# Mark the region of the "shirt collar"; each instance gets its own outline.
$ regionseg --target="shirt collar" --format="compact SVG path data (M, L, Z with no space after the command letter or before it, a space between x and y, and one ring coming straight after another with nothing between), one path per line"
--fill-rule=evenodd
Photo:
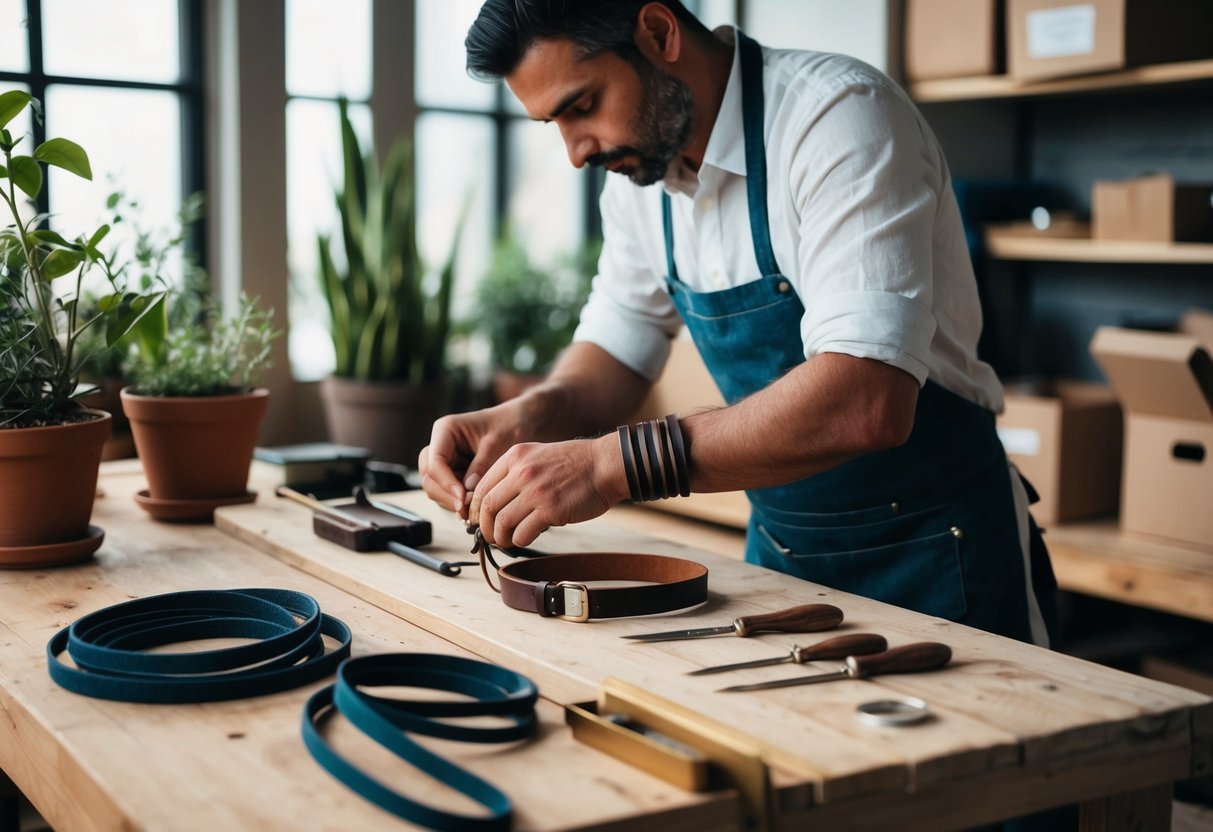
M733 62L725 91L705 152L703 164L713 166L734 174L744 176L746 172L742 104L742 83L736 33L732 27L722 26L713 32L718 38L734 46Z
M741 176L746 172L741 90L742 85L736 32L731 26L722 26L714 30L714 35L734 47L734 55L729 77L705 152L700 174L704 167L713 167ZM694 195L700 177L682 162L680 157L673 161L663 183L667 192Z

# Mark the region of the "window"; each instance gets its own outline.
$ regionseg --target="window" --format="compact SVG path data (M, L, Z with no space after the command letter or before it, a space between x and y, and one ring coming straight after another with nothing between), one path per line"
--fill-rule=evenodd
M373 122L369 102L372 91L371 0L344 0L340 14L333 14L331 0L286 0L287 165L287 215L288 257L291 279L289 302L290 331L288 348L293 376L300 381L318 380L333 370L335 359L327 324L328 316L318 285L317 235L326 234L334 239L334 249L341 247L339 222L334 207L334 189L342 182L341 143L337 99L343 96L350 101L350 117L364 151L369 145ZM335 250L334 257L343 257L343 252Z
M426 258L445 258L462 205L470 198L471 208L460 250L456 314L466 313L471 289L487 267L494 238L505 229L522 241L537 264L550 264L576 251L597 228L596 199L600 184L599 171L578 171L570 165L558 129L532 122L504 83L487 84L468 77L463 40L480 7L480 0L418 0L415 40L418 115L417 152L425 172L419 183L419 214L425 219L421 237Z
M94 176L90 183L52 167L38 209L51 213L51 227L74 236L107 220L106 197L118 187L141 205L140 224L149 229L171 228L184 195L203 189L200 111L200 3L196 0L17 0L0 0L0 86L27 89L44 104L45 125L29 120L9 126L14 135L25 134L31 149L50 135L70 138L87 149ZM115 245L129 244L131 231L118 225L108 240ZM116 44L138 44L138 48L116 48Z

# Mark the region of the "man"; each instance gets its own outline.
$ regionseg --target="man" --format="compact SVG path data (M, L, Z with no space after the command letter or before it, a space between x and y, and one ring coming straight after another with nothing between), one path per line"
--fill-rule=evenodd
M576 335L545 383L520 398L487 410L442 418L419 462L428 495L479 524L488 540L503 546L526 545L547 528L597 517L630 494L621 443L610 429L631 415L665 362L671 337L685 324L730 406L683 417L692 491L746 490L753 506L746 559L809 580L1044 645L1053 578L1040 536L1029 519L1024 485L1008 464L993 427L1003 394L995 373L975 356L982 316L947 167L935 138L906 95L881 73L851 58L815 52L766 50L733 29L711 33L674 0L488 0L467 35L468 68L476 77L504 78L532 118L558 126L574 167L592 163L613 171L601 198L605 240L599 273Z

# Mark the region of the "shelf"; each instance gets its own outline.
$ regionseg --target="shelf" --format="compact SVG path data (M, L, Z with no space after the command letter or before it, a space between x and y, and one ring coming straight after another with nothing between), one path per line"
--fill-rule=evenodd
M1114 519L1086 523L1063 524L1046 529L1045 538L1060 587L1065 590L1074 591L1206 621L1213 622L1213 551L1204 551L1164 542L1129 537L1120 532Z
M1143 87L1207 80L1213 80L1213 60L1201 60L1139 67L1115 72L1032 82L1015 80L1007 76L972 77L923 81L909 84L908 89L912 97L920 103L1012 98L1022 98L1102 91L1122 91Z
M986 228L985 239L988 254L995 259L1101 263L1204 264L1213 264L1213 243L1158 243L1123 241L1097 241L1087 238L1074 238L1035 236L1023 233L1018 224L1011 226L991 225Z

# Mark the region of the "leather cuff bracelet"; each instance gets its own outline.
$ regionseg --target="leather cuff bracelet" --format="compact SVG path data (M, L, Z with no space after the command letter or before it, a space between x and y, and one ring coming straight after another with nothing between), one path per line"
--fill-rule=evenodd
M687 497L690 493L689 468L686 444L677 415L671 414L662 418L631 425L620 426L617 430L619 438L623 465L631 499L635 502L651 501L678 496Z

